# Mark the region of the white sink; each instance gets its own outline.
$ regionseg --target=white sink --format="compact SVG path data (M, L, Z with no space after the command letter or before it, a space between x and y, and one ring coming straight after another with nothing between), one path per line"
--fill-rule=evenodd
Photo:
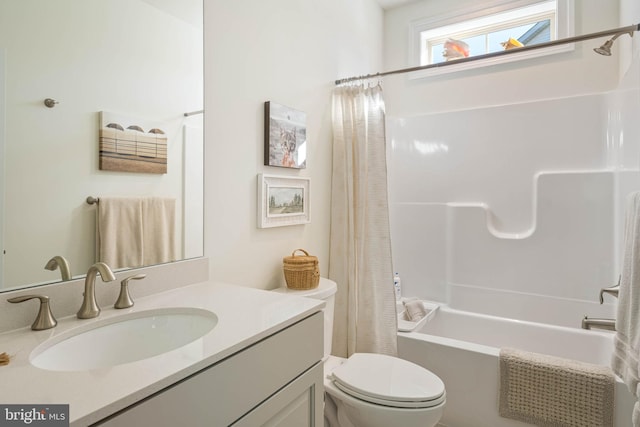
M98 321L76 328L48 340L33 350L29 358L33 365L42 369L58 371L81 371L109 367L149 358L184 346L202 337L214 328L218 322L217 316L210 311L193 308L164 308L137 312Z

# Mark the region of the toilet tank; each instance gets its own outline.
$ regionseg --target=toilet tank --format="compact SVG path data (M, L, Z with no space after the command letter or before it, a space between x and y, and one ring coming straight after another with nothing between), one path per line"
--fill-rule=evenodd
M323 310L324 318L324 360L331 354L333 327L335 294L337 290L337 285L334 281L321 277L319 281L318 287L308 290L304 290L290 289L286 287L277 288L273 291L299 296L321 300L325 301L326 305Z

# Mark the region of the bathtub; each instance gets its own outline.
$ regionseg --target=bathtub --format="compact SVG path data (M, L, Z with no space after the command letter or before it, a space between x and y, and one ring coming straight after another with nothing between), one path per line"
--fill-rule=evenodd
M613 345L613 332L577 329L516 320L456 310L442 305L434 316L415 332L398 332L398 351L400 357L425 367L440 377L446 385L447 403L440 425L448 427L509 427L530 426L525 423L500 417L498 413L499 373L499 348L509 347L608 366ZM630 427L634 400L623 382L617 380L616 389L615 427Z

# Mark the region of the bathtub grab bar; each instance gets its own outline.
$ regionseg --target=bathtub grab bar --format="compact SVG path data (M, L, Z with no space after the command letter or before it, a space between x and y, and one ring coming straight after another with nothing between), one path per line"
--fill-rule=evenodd
M585 316L582 321L581 325L583 329L591 330L592 328L597 329L602 329L606 330L615 331L615 319L595 318L588 318L588 316Z

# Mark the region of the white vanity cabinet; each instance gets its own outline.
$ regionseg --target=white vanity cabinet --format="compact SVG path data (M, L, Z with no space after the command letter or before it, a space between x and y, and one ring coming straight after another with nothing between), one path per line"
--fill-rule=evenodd
M238 352L144 400L94 425L110 427L150 426L159 427L233 426L244 427L269 426L295 427L310 426L322 427L323 423L323 369L321 361L323 354L323 312L318 312Z

